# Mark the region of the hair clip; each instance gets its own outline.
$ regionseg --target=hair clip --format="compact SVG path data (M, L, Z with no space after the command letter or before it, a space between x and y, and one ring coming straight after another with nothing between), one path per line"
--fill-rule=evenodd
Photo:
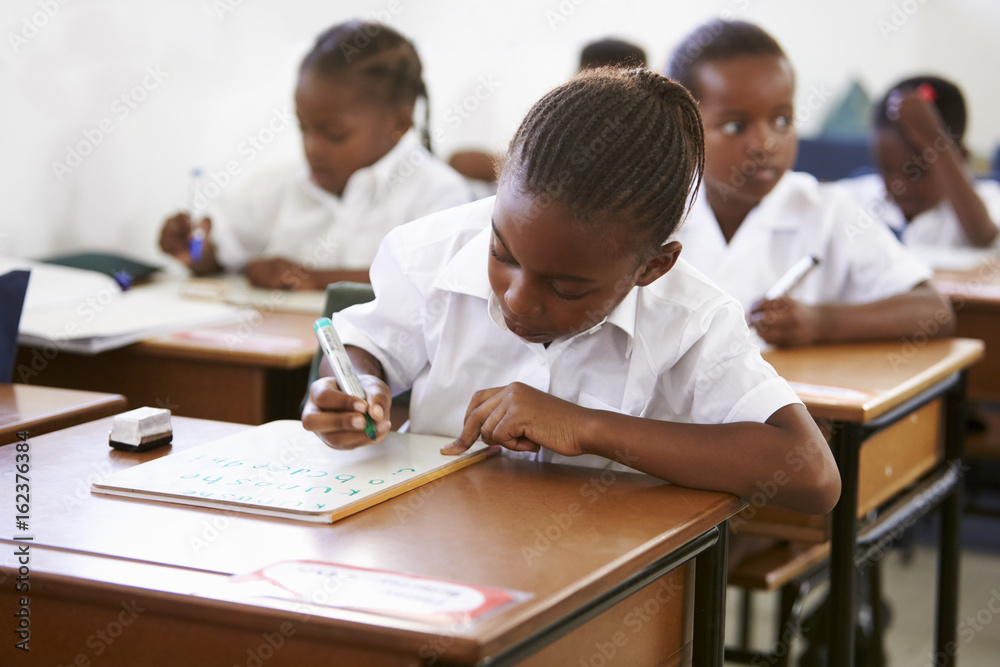
M919 98L928 103L934 103L937 98L936 90L929 84L925 82L916 87L916 92Z
M901 89L895 89L889 93L887 97L885 114L887 118L892 121L897 121L899 118L899 106L902 101L904 93Z

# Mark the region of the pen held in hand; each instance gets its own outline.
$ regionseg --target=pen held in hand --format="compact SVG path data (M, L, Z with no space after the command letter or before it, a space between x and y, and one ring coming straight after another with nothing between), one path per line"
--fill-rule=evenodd
M201 170L196 168L191 171L191 193L189 211L189 216L193 228L189 242L189 253L193 263L200 261L202 255L206 233L201 224L204 213L201 205L202 201L202 196L199 190L202 174Z
M784 297L807 276L810 271L818 265L819 261L817 257L808 255L797 261L764 295L761 301L770 301ZM753 312L750 317L749 322L750 326L756 326L763 316L761 312Z
M314 324L314 331L324 354L339 386L345 393L362 400L366 400L366 395L350 359L330 319L324 317L316 320ZM365 417L365 433L371 440L375 440L377 436L375 423L367 411Z
M809 255L801 259L792 266L764 295L764 300L772 300L780 298L786 295L797 285L798 285L813 268L818 265L819 261L815 256Z

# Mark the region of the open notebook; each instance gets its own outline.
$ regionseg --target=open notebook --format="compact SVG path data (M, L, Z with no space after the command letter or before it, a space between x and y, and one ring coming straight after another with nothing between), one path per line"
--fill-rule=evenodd
M318 522L330 523L441 477L495 453L495 449L478 442L461 456L444 456L438 450L453 438L391 432L383 442L350 450L332 450L295 420L283 420L270 423L120 471L92 484L93 492L134 498L207 507Z

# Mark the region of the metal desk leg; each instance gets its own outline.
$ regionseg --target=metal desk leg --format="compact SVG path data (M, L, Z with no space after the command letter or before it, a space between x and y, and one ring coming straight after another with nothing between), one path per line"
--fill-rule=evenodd
M941 660L935 664L945 667L955 664L955 654L957 650L956 638L958 619L958 600L961 516L964 491L964 479L961 467L964 446L965 400L966 373L962 372L960 380L948 393L945 404L946 434L945 449L945 461L948 466L958 466L958 480L953 490L941 504L942 515L937 597L937 629L934 655Z
M716 666L721 667L724 659L725 611L729 530L727 521L717 525L718 538L715 544L701 553L696 558L693 645L693 664L698 667Z
M832 534L831 539L829 608L831 616L830 655L829 666L834 667L850 667L854 666L856 605L855 566L854 559L857 535L857 509L859 450L865 435L863 428L859 424L839 423L835 425L831 446L838 465L842 482L841 496L832 513Z

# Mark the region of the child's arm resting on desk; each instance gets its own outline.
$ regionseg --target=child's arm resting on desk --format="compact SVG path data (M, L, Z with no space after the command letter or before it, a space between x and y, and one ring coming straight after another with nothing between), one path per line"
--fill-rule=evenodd
M481 437L485 443L522 451L545 447L565 456L596 454L678 485L732 493L747 498L766 489L776 489L767 503L810 513L824 513L832 509L840 494L840 476L827 443L802 404L789 404L775 411L765 423L742 422L716 425L682 424L584 408L518 383L477 392L469 406L462 435L442 453L459 454Z
M328 284L340 281L361 282L369 282L369 274L367 269L355 270L314 270L289 260L278 257L254 259L248 262L245 271L248 282L255 287L270 289L297 290L324 290Z
M385 382L383 369L375 357L365 351L353 346L345 346L367 395L367 403L340 390L325 359L320 366L321 377L311 385L308 400L302 412L302 424L305 429L314 432L330 447L336 449L350 449L382 441L391 428L389 419L392 396ZM364 414L367 410L376 424L377 439L372 440L366 435Z
M864 340L912 337L918 334L934 337L951 336L955 329L954 312L949 301L928 283L922 283L905 293L865 304L846 304L834 303L808 305L787 297L762 302L754 308L751 317L758 334L769 344L780 346L791 346Z

